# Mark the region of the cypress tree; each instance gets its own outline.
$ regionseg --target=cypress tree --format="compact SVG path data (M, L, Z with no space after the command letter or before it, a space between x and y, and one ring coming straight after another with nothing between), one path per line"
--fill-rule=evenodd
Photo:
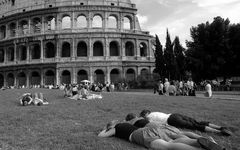
M164 77L165 67L164 62L163 51L161 43L158 36L156 34L156 42L155 57L155 63L156 71L160 76L163 80Z

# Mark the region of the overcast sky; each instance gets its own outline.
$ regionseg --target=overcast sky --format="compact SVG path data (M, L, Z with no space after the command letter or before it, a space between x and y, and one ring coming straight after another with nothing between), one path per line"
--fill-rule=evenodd
M190 29L192 26L196 26L201 23L205 23L207 21L212 22L214 17L219 16L225 18L229 18L231 23L240 23L240 0L130 0L137 5L138 11L138 18L141 25L142 30L147 30L153 35L157 34L160 38L162 44L165 45L166 29L168 27L172 41L175 36L179 36L181 41L182 45L185 46L185 40L190 40Z

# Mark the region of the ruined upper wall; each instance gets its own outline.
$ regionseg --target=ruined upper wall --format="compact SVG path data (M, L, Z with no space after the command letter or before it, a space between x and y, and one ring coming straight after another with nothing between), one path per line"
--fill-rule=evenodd
M131 3L131 1L129 0L0 0L0 18L4 17L17 13L39 9L47 8L52 7L72 6L83 5L94 5L113 6L124 7L131 8L135 8L135 4Z

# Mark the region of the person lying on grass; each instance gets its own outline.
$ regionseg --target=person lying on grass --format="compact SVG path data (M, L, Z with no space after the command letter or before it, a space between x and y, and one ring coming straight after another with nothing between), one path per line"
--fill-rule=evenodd
M225 150L225 149L209 139L206 138L191 132L187 132L181 131L178 129L172 126L165 124L149 123L143 128L138 128L128 122L119 122L117 120L113 121L112 121L106 125L102 131L97 135L100 137L109 137L114 136L121 139L143 146L150 149L159 150Z
M223 127L213 124L209 122L203 121L202 122L198 121L193 118L180 114L177 113L167 114L160 112L152 112L149 110L144 110L140 113L140 117L146 118L147 119L151 122L153 121L162 124L168 124L175 127L180 128L186 129L197 130L203 132L209 132L218 133L223 135L228 136L232 135L232 133L227 127Z
M20 104L23 106L32 105L36 105L40 106L41 105L45 105L49 104L46 100L46 98L44 98L43 93L34 93L34 95L33 95L30 93L25 93L21 96L20 100Z

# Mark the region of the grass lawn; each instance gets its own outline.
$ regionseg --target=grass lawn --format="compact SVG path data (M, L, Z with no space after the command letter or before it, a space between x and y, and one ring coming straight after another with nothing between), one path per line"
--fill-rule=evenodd
M234 135L230 137L226 137L214 134L198 133L204 135L210 135L219 143L224 146L229 150L240 150L240 125L240 101L236 100L204 99L192 97L169 97L154 95L149 92L130 92L108 93L103 93L103 100L79 101L72 100L63 97L62 91L56 90L37 89L39 92L43 92L51 104L47 106L33 106L21 107L17 99L23 92L34 92L36 89L17 89L10 90L0 91L0 149L3 150L137 150L144 150L145 148L114 138L100 138L96 135L108 121L115 119L123 119L127 113L138 113L143 109L149 109L153 111L160 111L168 113L178 112L195 118L199 120L209 120L214 123L224 126L230 126L235 130Z

